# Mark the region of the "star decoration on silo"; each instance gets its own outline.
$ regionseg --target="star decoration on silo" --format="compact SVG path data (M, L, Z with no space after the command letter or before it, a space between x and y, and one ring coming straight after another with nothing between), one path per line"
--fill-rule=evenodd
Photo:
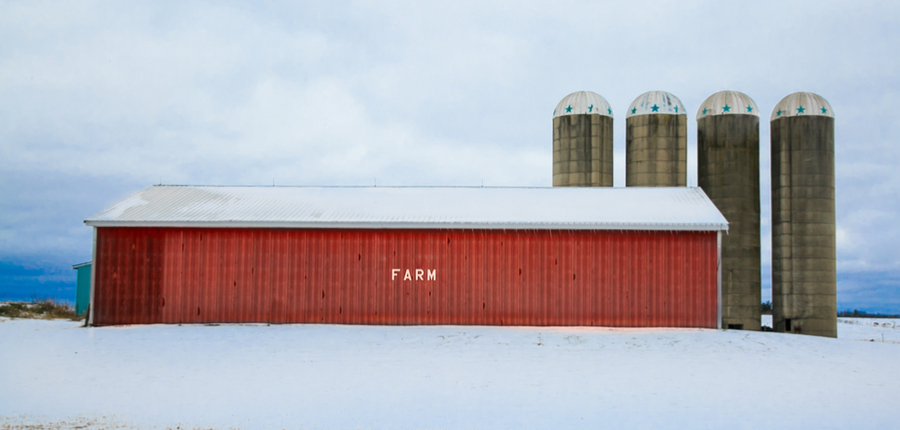
M824 107L822 107L821 110L822 113L825 114L827 113L827 109Z
M782 114L782 110L778 110L776 113L776 116L780 116Z
M571 105L566 108L566 113L570 113L572 111L572 107Z
M747 112L752 112L753 110L752 106L748 105L747 108L746 106Z
M702 114L705 114L703 115L707 114L707 110L708 112L707 108L704 108L702 112Z
M674 108L674 109L677 114L678 110L678 108L677 104Z
M591 113L593 108L593 104L589 106L589 113Z
M726 112L730 112L731 107L727 104L723 106L723 113Z
M651 108L652 112L658 112L659 108L655 103Z
M805 109L805 108L801 106L797 108L797 112L800 113L804 113Z
M635 114L637 109L635 108L633 108L631 112L633 114Z
M612 115L612 111L611 108L608 107L608 114L611 115Z

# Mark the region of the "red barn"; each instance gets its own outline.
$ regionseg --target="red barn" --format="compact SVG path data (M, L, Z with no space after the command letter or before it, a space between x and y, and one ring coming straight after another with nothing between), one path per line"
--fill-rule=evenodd
M151 186L85 221L94 231L90 324L99 325L164 323L270 323L433 324L646 327L718 327L720 323L719 242L728 223L700 188L266 187Z

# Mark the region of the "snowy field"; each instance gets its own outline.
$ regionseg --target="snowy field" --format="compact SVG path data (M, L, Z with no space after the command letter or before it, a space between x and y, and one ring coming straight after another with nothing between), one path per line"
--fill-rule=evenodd
M650 428L707 429L897 428L900 416L900 320L840 319L838 340L763 332L655 329L518 328L437 326L405 327L312 325L149 326L82 328L73 322L0 319L0 428L120 428L411 429Z

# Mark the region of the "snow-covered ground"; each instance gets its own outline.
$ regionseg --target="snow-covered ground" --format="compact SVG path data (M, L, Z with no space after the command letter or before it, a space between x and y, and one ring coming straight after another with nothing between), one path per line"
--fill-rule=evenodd
M839 318L838 323L839 338L877 342L889 342L900 344L900 319L872 318Z
M83 328L72 322L0 319L0 428L17 428L36 421L56 427L121 428L177 427L330 429L335 428L590 428L767 429L828 428L893 428L900 420L900 320L841 319L839 340L766 332L656 329L537 328L430 326L406 327L313 325L148 326Z

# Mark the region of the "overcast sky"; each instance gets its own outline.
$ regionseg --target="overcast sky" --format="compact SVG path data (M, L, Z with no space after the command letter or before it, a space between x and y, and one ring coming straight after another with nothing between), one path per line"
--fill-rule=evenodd
M551 186L552 112L559 99L576 90L595 90L611 103L615 116L616 186L624 186L624 109L642 92L660 89L676 94L687 107L689 119L689 185L696 185L696 109L705 98L721 89L740 90L753 98L761 110L764 300L769 298L769 113L781 98L795 91L817 92L831 102L836 116L836 147L839 307L900 313L900 229L897 225L900 147L900 117L893 109L900 97L900 2L832 1L716 2L447 2L326 2L308 6L285 2L0 2L0 296L51 291L74 297L74 264L90 260L91 232L81 221L117 201L151 184L370 185L465 185Z

